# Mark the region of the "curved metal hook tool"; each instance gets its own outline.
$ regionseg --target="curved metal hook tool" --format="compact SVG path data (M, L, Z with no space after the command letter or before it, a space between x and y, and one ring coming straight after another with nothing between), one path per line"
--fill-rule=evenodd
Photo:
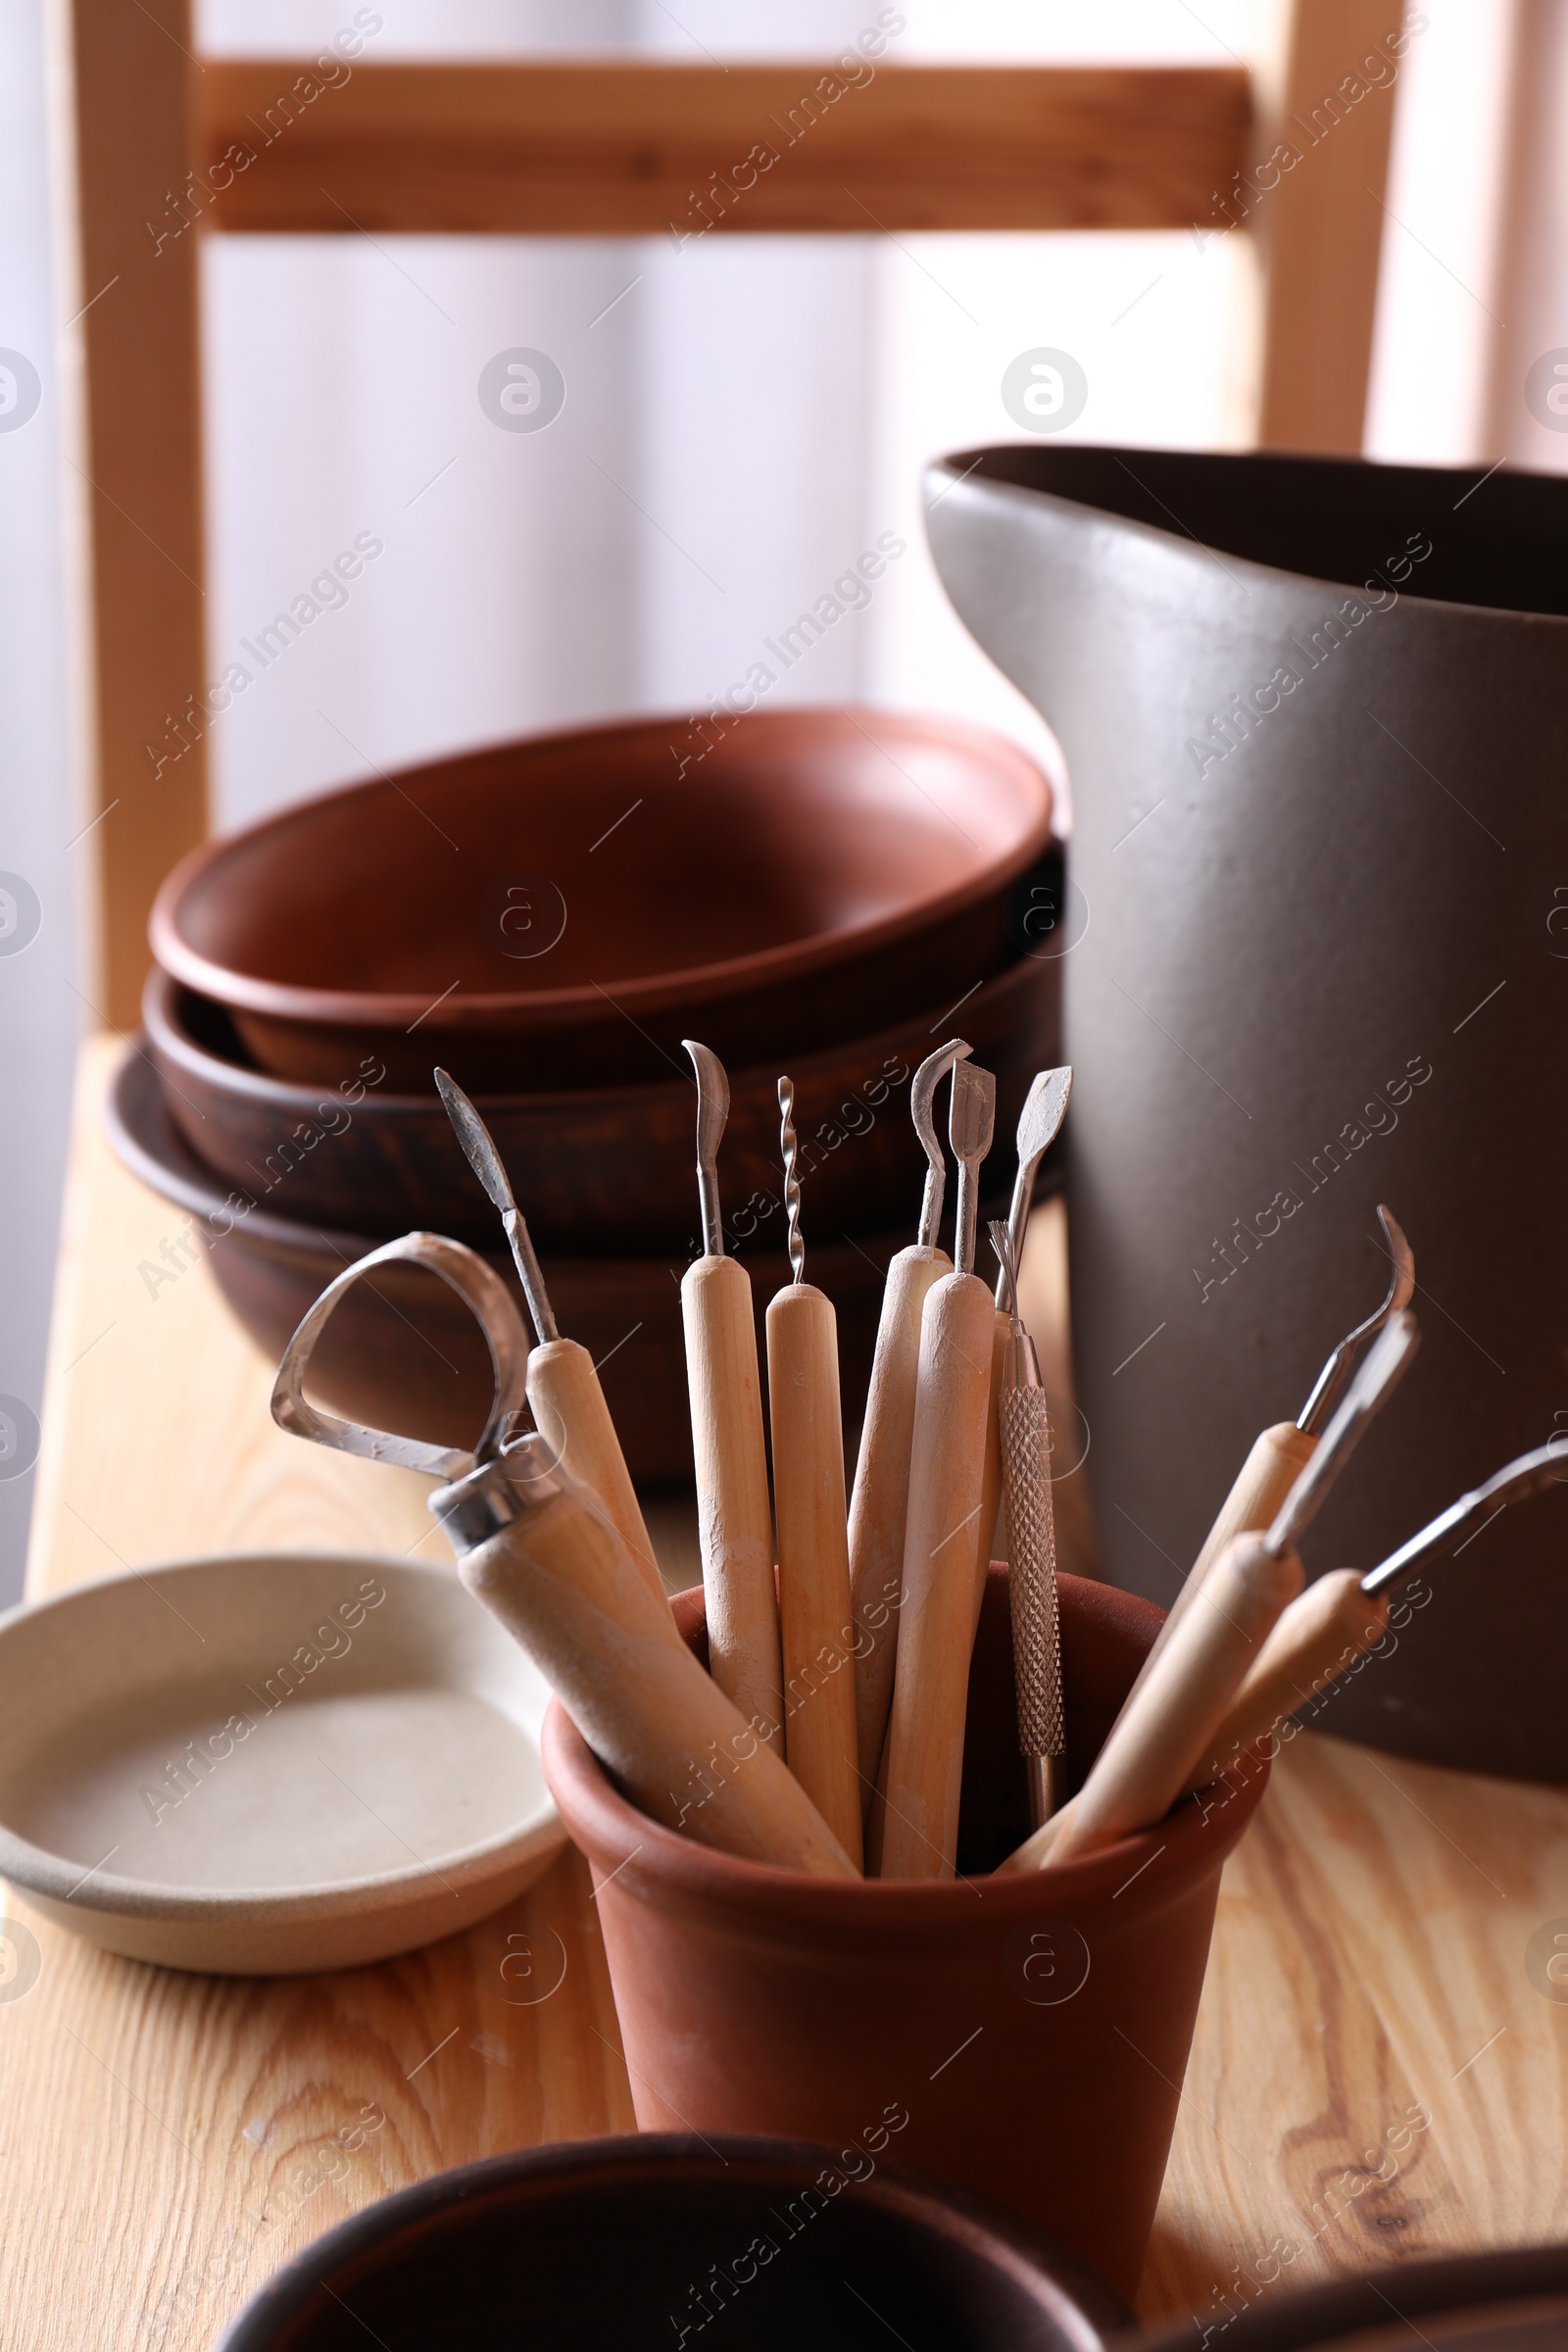
M1073 1071L1069 1064L1039 1072L1033 1080L1018 1124L1016 1136L1017 1166L1007 1222L1013 1258L1020 1259L1039 1162L1062 1124L1071 1091ZM996 1304L1005 1306L1005 1259L1003 1273L998 1274Z
M1415 1286L1413 1250L1388 1205L1379 1203L1376 1211L1393 1264L1389 1290L1381 1307L1338 1344L1323 1367L1295 1426L1304 1435L1317 1435L1323 1428L1353 1367L1354 1358L1365 1342L1384 1327L1395 1313L1407 1307Z
M1360 1580L1362 1592L1372 1595L1388 1590L1421 1561L1460 1548L1458 1541L1507 1504L1568 1481L1568 1460L1559 1442L1555 1440L1515 1459L1475 1490L1463 1495Z
M940 1225L946 1183L945 1159L934 1124L934 1099L937 1086L957 1061L970 1055L971 1049L965 1041L953 1039L921 1061L910 1084L910 1115L928 1163L915 1246L924 1249L933 1248Z
M431 1233L413 1233L381 1247L355 1262L329 1284L302 1320L284 1351L271 1397L272 1419L288 1433L363 1458L390 1462L453 1481L500 1455L507 1429L524 1403L528 1344L520 1317L503 1282L483 1258L461 1243ZM447 1448L343 1420L314 1407L303 1394L306 1369L329 1318L348 1291L376 1267L397 1262L418 1263L438 1275L466 1301L484 1333L496 1374L491 1413L472 1452Z
M1312 1521L1363 1433L1392 1395L1420 1346L1419 1325L1407 1308L1395 1309L1371 1348L1322 1439L1297 1478L1266 1535L1264 1547L1276 1557L1298 1543Z

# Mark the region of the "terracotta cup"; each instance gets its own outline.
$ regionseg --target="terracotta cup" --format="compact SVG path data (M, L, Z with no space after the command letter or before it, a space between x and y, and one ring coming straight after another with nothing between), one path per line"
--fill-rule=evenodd
M879 2138L888 2158L976 2190L1050 2231L1125 2298L1135 2292L1159 2196L1206 1961L1221 1867L1257 1803L1265 1775L1224 1806L1189 1804L1155 1830L1046 1875L965 1876L946 1883L840 1883L762 1867L714 1852L655 1823L624 1801L562 1708L553 1704L541 1740L546 1775L569 1834L590 1859L638 2120L644 2131L749 2132L846 2144ZM959 1851L959 1873L984 1874L1026 1834L1025 1792L1016 1744L1005 1568L992 1565L971 1674ZM1083 1778L1162 1619L1154 1605L1107 1587L1060 1579L1069 1785ZM707 1655L702 1592L677 1596L676 1619L699 1656Z

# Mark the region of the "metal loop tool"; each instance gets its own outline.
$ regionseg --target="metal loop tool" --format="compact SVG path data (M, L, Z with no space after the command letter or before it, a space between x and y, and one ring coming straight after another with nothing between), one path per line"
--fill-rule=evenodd
M272 1418L287 1433L360 1457L404 1466L452 1482L501 1458L510 1427L524 1408L528 1342L519 1314L501 1279L484 1259L460 1242L421 1231L404 1236L369 1252L334 1279L307 1312L285 1349L271 1396ZM303 1392L308 1365L331 1315L350 1290L379 1267L412 1262L436 1274L466 1302L485 1337L495 1374L493 1400L487 1420L472 1451L445 1447L340 1419L314 1406Z

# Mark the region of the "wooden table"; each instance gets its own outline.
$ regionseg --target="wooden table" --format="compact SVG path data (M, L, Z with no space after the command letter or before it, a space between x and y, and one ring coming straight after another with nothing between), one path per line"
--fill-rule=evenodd
M186 1977L99 1954L9 1899L8 1918L36 1938L42 1970L24 1998L0 1998L0 2163L9 2218L0 2238L0 2344L28 2352L176 2352L207 2345L245 2296L286 2257L354 2209L427 2174L510 2147L633 2128L632 2108L585 1867L571 1850L501 1919L387 1965L310 1980L242 1981ZM1287 1749L1255 1825L1226 1871L1204 1997L1141 2306L1148 2319L1196 2310L1203 2320L1333 2273L1490 2242L1524 2242L1568 2233L1568 2015L1526 1978L1524 1948L1537 1926L1568 1911L1568 1794L1435 1770L1315 1737ZM114 1047L85 1050L45 1408L29 1592L35 1595L130 1565L216 1548L439 1549L420 1479L311 1449L273 1430L266 1407L272 1373L228 1318L201 1263L154 1283L182 1219L114 1165L97 1132L97 1104ZM561 1988L530 2007L499 1974L508 1933L550 1933L568 1955ZM373 2101L387 2120L349 2160L322 2167L328 2144ZM1406 2136L1411 2109L1431 2122Z

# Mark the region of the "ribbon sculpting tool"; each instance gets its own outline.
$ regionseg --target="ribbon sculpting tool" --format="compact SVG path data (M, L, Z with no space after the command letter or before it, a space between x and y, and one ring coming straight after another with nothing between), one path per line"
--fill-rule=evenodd
M924 1058L910 1082L910 1116L928 1162L915 1244L896 1252L888 1267L849 1519L850 1581L858 1655L856 1686L858 1768L863 1811L870 1809L892 1700L922 1311L929 1290L953 1268L947 1252L936 1246L946 1184L945 1160L933 1120L936 1087L971 1049L955 1038Z
M991 1289L974 1274L979 1168L993 1141L996 1079L967 1059L954 1064L949 1139L958 1164L955 1272L939 1279L926 1295L922 1312L894 1687L884 1776L885 1807L878 1812L880 1875L891 1878L942 1878L955 1873L968 1674L973 1642L975 1523L982 1512L994 1317Z
M458 1554L461 1580L527 1650L596 1753L650 1818L722 1850L780 1867L838 1877L854 1876L853 1865L772 1745L759 1739L682 1641L665 1598L655 1592L598 1496L572 1477L541 1432L502 1444L522 1400L527 1343L519 1316L500 1279L478 1254L443 1237L416 1233L372 1251L337 1277L307 1313L285 1351L271 1397L274 1420L290 1433L336 1449L423 1471L444 1481L430 1501ZM377 1268L399 1261L420 1264L444 1279L470 1305L489 1345L496 1375L492 1411L471 1454L342 1421L312 1406L303 1390L310 1357L335 1306L352 1286Z

